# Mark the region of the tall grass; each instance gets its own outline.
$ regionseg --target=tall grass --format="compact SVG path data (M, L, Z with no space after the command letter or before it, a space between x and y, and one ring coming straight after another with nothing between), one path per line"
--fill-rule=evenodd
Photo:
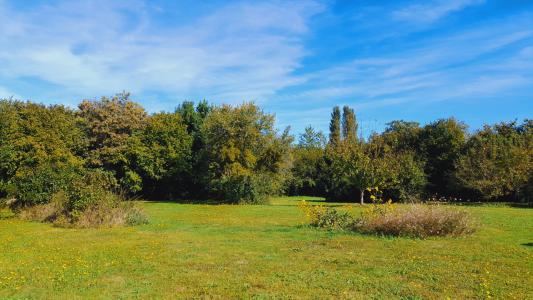
M407 236L420 238L424 238L432 236L460 236L473 233L475 229L475 225L472 217L465 211L457 208L432 205L413 204L408 206L387 211L383 214L379 214L364 217L355 222L353 228L358 231L366 233L373 233L385 235L400 236Z
M413 204L406 206L398 206L390 203L384 204L370 204L360 216L354 216L347 212L341 211L331 207L315 206L309 205L302 201L300 208L304 210L309 220L310 225L316 227L334 230L345 230L369 234L373 234L395 236L404 236L420 238L425 238L433 236L460 236L470 234L474 232L476 227L475 222L469 213L456 207L446 207L437 205Z
M93 203L81 211L73 211L68 209L68 201L63 192L58 192L53 197L50 203L32 206L19 209L18 214L19 218L26 220L45 222L52 222L55 226L64 227L89 228L100 227L111 227L118 226L147 224L148 220L144 212L132 202L126 200L123 195L111 193L104 194L97 202Z

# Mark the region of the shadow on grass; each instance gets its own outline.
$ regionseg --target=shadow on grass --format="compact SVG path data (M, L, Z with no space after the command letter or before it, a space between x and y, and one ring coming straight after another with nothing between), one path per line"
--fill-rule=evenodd
M204 205L243 205L236 202L230 201L213 200L209 200L201 199L203 200L187 199L165 200L156 200L144 199L140 201L142 201L148 203L156 203L177 204L183 204Z
M533 209L533 203L510 203L509 205L510 207L521 208L526 208Z
M440 202L435 202L429 201L423 203L432 204L443 204L447 205L466 206L488 207L503 207L524 208L533 208L533 203L526 203L504 202Z
M526 243L520 244L523 246L529 247L533 247L533 242L528 242L530 243Z

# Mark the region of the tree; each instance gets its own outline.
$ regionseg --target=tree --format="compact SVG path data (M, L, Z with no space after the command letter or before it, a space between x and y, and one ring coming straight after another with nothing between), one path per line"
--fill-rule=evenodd
M146 126L147 114L143 107L129 99L130 94L123 92L111 98L103 97L98 101L91 101L85 100L79 106L79 116L83 118L85 122L85 129L89 138L89 154L87 164L88 167L101 167L109 171L113 172L121 184L123 188L133 193L141 191L142 187L142 181L140 175L135 172L128 155L136 151L136 148L142 147L141 141L134 133L142 130Z
M396 120L385 124L387 125L382 135L386 144L396 151L408 151L421 154L420 151L420 139L421 129L418 122L409 122L401 120Z
M360 204L364 204L364 191L368 188L380 186L385 180L385 174L387 170L384 164L385 160L381 155L381 149L370 144L366 145L360 141L356 143L346 143L334 150L330 151L332 173L335 175L330 178L332 184L330 187L330 197L339 200L343 197L350 197L343 200L358 198ZM351 197L350 194L354 195L357 191L358 197Z
M141 141L142 146L132 148L135 150L130 153L132 168L141 176L143 183L143 195L151 197L162 197L167 199L186 196L187 194L185 177L186 179L192 171L191 159L193 138L187 132L187 126L184 124L180 114L176 113L157 113L146 118L147 123L143 130L136 132L137 140Z
M8 193L18 198L22 195L29 199L16 199L28 203L43 203L49 198L45 191L50 191L54 188L54 184L60 182L61 172L81 167L83 163L82 154L86 152L86 138L73 111L63 106L57 105L47 106L33 103L8 100L0 100L0 193L3 197ZM40 182L35 187L25 183L33 179ZM24 187L32 187L23 191ZM47 174L51 176L42 175Z
M212 196L232 202L259 203L265 200L266 196L275 192L282 170L285 166L284 162L288 154L288 146L291 142L288 138L288 132L279 138L273 128L274 116L263 113L254 103L246 103L236 107L225 105L215 108L207 117L202 127L202 131L206 139L205 156L208 165L207 174L209 187L212 191Z
M329 140L329 144L333 146L336 146L340 144L341 138L341 115L340 110L338 106L335 106L331 115L331 119L329 129L330 129Z
M354 110L347 106L344 106L343 109L342 123L342 127L343 139L350 142L355 142L357 139L357 129L358 127L356 119Z
M466 132L466 125L452 118L448 119L442 119L427 125L423 128L420 134L420 151L425 162L425 171L428 176L428 188L429 192L447 195L457 194L456 185L453 179L456 163L463 149L467 139Z
M192 137L192 151L190 163L190 174L184 178L184 185L188 187L188 194L194 197L206 197L210 194L207 188L209 181L206 170L208 169L207 157L204 157L205 153L204 149L206 141L205 133L202 129L205 120L214 108L210 105L205 100L198 103L195 107L193 102L187 101L184 102L175 110L181 117L185 126L186 124L188 134Z
M310 125L305 128L304 133L300 135L298 145L299 148L303 148L307 149L318 148L320 149L325 147L326 143L326 139L324 135L321 131L315 131L315 129Z
M298 195L323 195L324 193L320 185L320 178L321 174L320 169L320 165L323 159L324 153L324 149L326 145L326 139L324 135L321 131L315 131L312 126L306 126L304 133L300 134L298 145L292 149L292 158L291 177L289 181L287 182L289 194Z
M488 200L508 199L512 200L520 198L525 200L530 195L522 194L528 192L528 186L533 174L533 127L527 119L520 127L515 122L503 123L492 126L487 125L471 137L467 143L465 153L458 158L456 175L459 181L467 187L477 192L483 199Z

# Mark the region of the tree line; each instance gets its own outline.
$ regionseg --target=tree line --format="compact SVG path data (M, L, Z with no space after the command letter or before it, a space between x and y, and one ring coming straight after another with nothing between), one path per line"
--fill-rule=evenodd
M281 132L274 128L275 118L251 102L236 106L208 104L205 100L198 103L184 101L172 112L147 113L142 106L131 100L128 93L121 94L92 101L82 101L75 110L59 105L46 105L9 99L0 100L0 196L14 199L22 206L48 203L57 191L68 191L74 206L95 200L90 190L102 188L115 190L128 195L152 199L209 199L221 202L246 203L264 203L269 195L309 195L324 196L329 201L368 201L368 189L379 186L384 198L400 201L416 201L435 197L459 200L531 202L533 193L533 120L515 121L486 126L470 135L465 124L452 118L438 120L423 126L415 122L391 121L382 133L374 133L366 139L358 136L358 124L354 109L334 107L331 116L329 137L309 126L296 139L287 129Z

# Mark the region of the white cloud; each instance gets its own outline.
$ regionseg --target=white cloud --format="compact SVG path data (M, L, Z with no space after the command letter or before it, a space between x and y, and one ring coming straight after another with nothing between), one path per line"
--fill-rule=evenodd
M392 15L395 20L419 23L429 23L434 22L454 12L459 11L469 6L484 4L485 0L440 0L438 1L428 1L423 4L413 4L397 10L392 13Z
M14 99L21 99L22 97L17 94L10 91L7 88L0 86L0 99L8 99L12 97Z
M383 53L363 58L356 59L309 74L305 74L305 87L288 95L279 96L276 100L280 103L289 102L305 102L313 108L321 105L330 107L338 102L347 102L361 111L410 103L426 103L456 99L477 98L490 97L514 88L531 86L533 82L533 31L523 30L533 25L528 15L498 22L496 26L489 24L451 35L432 38L419 43L414 47L410 47L389 53Z
M94 96L112 93L125 89L137 93L154 90L181 97L188 95L228 101L238 101L264 98L282 88L298 82L298 78L291 75L306 54L301 42L302 36L306 34L308 18L321 10L321 6L311 1L298 1L276 6L276 2L246 3L234 3L201 16L191 23L162 28L156 24L157 9L142 1L129 1L125 4L112 1L91 1L77 2L63 1L56 5L46 5L23 11L13 10L4 2L0 3L0 78L15 80L21 77L33 77L59 86L71 96Z

